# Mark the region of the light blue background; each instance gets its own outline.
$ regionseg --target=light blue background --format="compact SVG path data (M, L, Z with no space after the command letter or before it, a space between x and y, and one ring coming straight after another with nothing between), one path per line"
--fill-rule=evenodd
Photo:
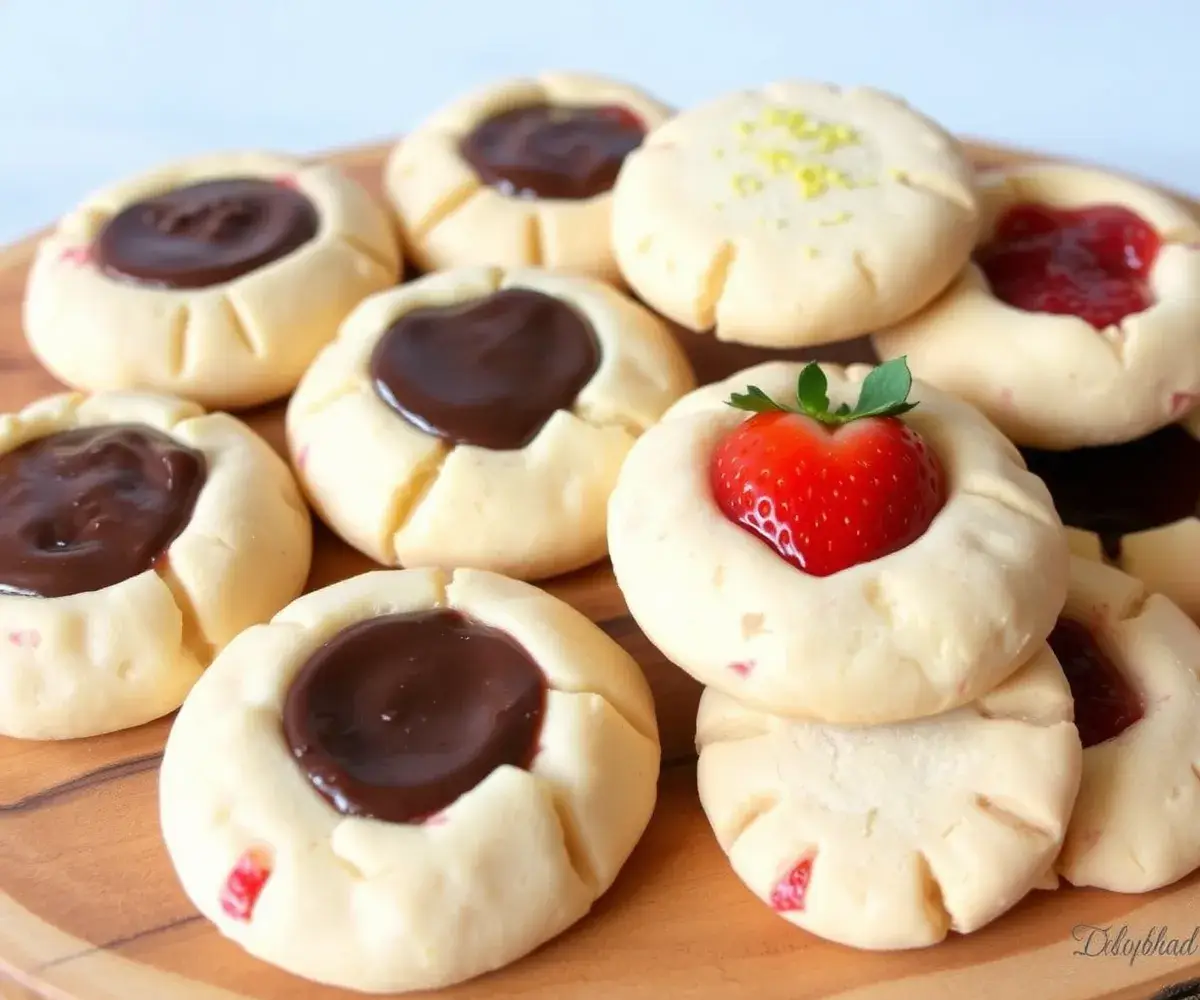
M891 88L959 132L1090 159L1200 193L1200 0L689 0L147 0L0 0L0 242L47 223L92 187L168 158L209 148L255 146L303 151L385 137L410 127L439 103L489 78L551 67L590 69L629 77L678 105L781 76L804 76Z

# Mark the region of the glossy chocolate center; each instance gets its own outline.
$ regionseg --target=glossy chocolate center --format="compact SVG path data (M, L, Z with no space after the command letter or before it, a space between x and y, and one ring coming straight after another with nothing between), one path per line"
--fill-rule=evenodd
M1088 628L1076 620L1060 616L1048 640L1067 677L1074 701L1075 722L1084 748L1099 744L1115 737L1144 716L1144 705L1121 671L1104 651Z
M484 121L461 141L460 152L484 182L510 195L554 199L586 199L610 190L626 156L642 143L646 130L638 117L626 108L615 106L574 106L537 104L506 111Z
M548 690L542 670L509 634L445 608L367 619L342 631L318 650L299 671L287 695L283 717L285 734L293 754L318 792L340 813L403 823L420 821L444 809L503 764L527 769L536 753Z
M1120 559L1122 536L1167 525L1184 518L1200 515L1200 443L1179 425L1170 425L1145 437L1123 444L1057 452L1026 448L1022 450L1031 471L1044 480L1065 525L1098 534L1106 557L1114 562Z
M81 428L34 440L0 458L0 593L53 597L100 590L150 569L189 521L206 476L205 457L146 425L131 424Z
M198 288L229 281L287 255L316 236L319 224L318 212L308 198L293 187L258 178L232 178L192 184L131 205L114 216L100 232L93 251L97 266L111 275L164 288Z
M467 444L498 450L522 449L556 411L573 407L576 397L597 370L602 352L590 323L564 301L527 289L507 289L459 305L418 309L405 314L382 335L373 353L369 369L379 396L418 428L457 444Z

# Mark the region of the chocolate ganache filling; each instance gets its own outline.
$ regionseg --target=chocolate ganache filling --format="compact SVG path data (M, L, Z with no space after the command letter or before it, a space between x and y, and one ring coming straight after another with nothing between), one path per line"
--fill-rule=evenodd
M317 791L340 813L402 823L418 822L444 809L502 765L528 768L537 752L547 694L545 674L511 635L447 608L370 618L343 630L322 647L301 667L287 694L283 714L284 732L293 754Z
M645 136L645 125L628 109L617 106L578 106L535 104L506 111L486 119L462 140L459 151L484 182L510 195L551 199L587 199L610 190L627 155L641 144Z
M151 568L188 523L207 474L204 456L145 424L123 424L81 428L53 434L30 442L0 457L0 593L45 597L57 597L98 590L120 582Z
M315 237L319 227L319 216L311 201L295 188L260 178L228 178L192 184L129 205L107 222L97 238L92 252L98 267L110 275L162 288L200 288L232 280L286 256Z
M1113 562L1120 561L1122 536L1164 526L1200 513L1200 443L1182 426L1170 425L1146 436L1123 444L1062 451L1021 450L1031 471L1045 481L1065 525L1097 534L1106 557Z
M377 394L412 424L447 441L499 450L520 449L533 440L549 418L560 409L571 409L577 396L597 370L601 355L599 343L590 323L565 301L529 289L508 288L459 305L419 308L403 315L382 334L369 363Z

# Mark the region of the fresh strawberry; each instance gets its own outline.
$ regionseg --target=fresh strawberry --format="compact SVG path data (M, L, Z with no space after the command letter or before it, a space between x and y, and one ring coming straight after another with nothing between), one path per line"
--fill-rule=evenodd
M815 362L800 373L794 407L779 405L756 386L732 395L728 405L755 413L719 442L711 459L710 480L716 502L727 518L760 537L786 560L809 575L823 577L902 549L923 534L946 501L946 484L941 462L916 431L898 418L917 404L906 401L913 381L904 358L896 358L875 368L862 383L858 404L830 409L825 375Z

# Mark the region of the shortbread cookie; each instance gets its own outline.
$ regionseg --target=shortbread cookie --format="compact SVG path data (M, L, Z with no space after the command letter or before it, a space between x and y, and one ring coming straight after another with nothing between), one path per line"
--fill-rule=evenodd
M916 408L897 416L863 419L834 433L798 413L765 412L750 417L727 400L783 400L796 389L800 364L769 363L687 395L630 451L609 504L609 545L615 574L631 613L652 643L696 679L768 712L841 724L880 723L934 714L973 700L1008 677L1048 634L1065 599L1068 556L1061 525L1044 485L1026 471L1015 448L970 406L926 386L913 386ZM832 411L880 401L879 386L864 381L885 368L825 366ZM802 403L820 370L813 364L799 381Z
M304 377L288 408L288 438L294 466L316 510L343 539L383 565L477 567L527 579L543 578L584 566L605 556L605 508L619 468L634 439L693 384L687 361L660 320L610 287L593 280L540 271L467 268L433 275L364 301Z
M906 356L916 376L978 405L1013 441L1037 447L1063 449L1128 441L1177 420L1200 403L1200 224L1183 205L1138 183L1119 176L1068 165L1040 164L987 173L980 187L985 225L973 260L950 289L927 310L875 337L882 357Z
M1069 882L1123 892L1145 892L1173 883L1200 867L1200 730L1196 723L1196 705L1200 703L1200 628L1163 595L1148 595L1142 583L1112 568L1077 558L1072 561L1071 586L1065 610L1049 641L1068 677L1075 700L1074 718L1083 742L1083 779L1058 867Z
M263 626L247 630L219 657L188 698L170 734L161 773L161 816L166 845L187 895L218 929L257 957L312 980L374 993L441 987L513 962L580 919L612 883L650 819L656 795L659 744L650 689L632 658L579 612L532 586L484 572L425 570L368 573L304 596Z
M549 72L535 78L505 80L467 95L440 111L396 146L385 168L385 184L413 260L426 271L467 265L540 266L571 271L614 282L620 280L610 247L611 187L627 154L668 117L669 109L639 89L599 76Z
M756 712L711 689L702 698L698 719L700 801L738 877L780 916L820 937L863 949L898 949L932 945L952 931L968 933L1000 916L1040 883L1062 842L1080 778L1080 740L1071 720L1071 697L1061 670L1043 644L1034 658L1004 684L972 704L932 718L881 727L847 728L792 721Z
M217 408L244 408L286 395L347 314L362 298L397 282L402 261L388 215L362 188L333 168L260 152L208 156L177 163L95 193L67 215L40 245L29 280L24 309L25 330L32 351L55 376L70 385L87 390L148 389L169 392Z
M1060 451L1022 449L1029 468L1045 482L1068 529L1069 544L1076 555L1112 564L1143 581L1151 592L1162 594L1200 621L1200 468L1200 411L1193 411L1185 420L1124 444Z
M134 393L102 393L90 397L65 393L44 399L18 413L0 416L0 734L22 738L51 739L88 736L143 724L175 709L213 655L245 627L266 620L303 589L312 552L309 514L285 463L245 425L225 414L205 414L196 404L168 397Z
M896 98L867 88L842 89L819 83L787 81L721 98L682 113L659 129L626 161L613 194L613 246L623 277L648 304L690 330L714 329L719 339L779 348L847 339L897 321L921 308L946 287L968 258L979 224L971 170L954 139Z

